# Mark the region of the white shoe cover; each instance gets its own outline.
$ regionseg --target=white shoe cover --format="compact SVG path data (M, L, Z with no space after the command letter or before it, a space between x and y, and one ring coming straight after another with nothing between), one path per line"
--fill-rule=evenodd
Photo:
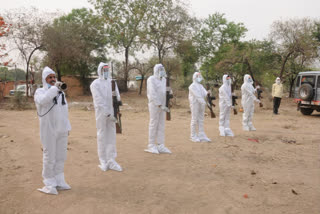
M211 142L211 141L208 137L204 137L199 140L202 142Z
M195 137L191 137L190 140L194 142L200 142L200 140L196 135Z
M152 144L149 144L148 147L148 149L143 150L146 152L147 152L155 154L159 154L159 152L157 146Z
M64 177L64 173L60 173L59 175L55 176L57 184L57 187L55 187L59 190L69 190L71 189L70 185L67 184Z
M219 126L219 128L220 136L224 136L222 137L226 136L224 127L223 126Z
M256 128L252 126L248 128L250 129L248 130L252 131L256 131Z
M161 153L171 154L172 153L168 148L163 145L165 144L161 144L157 146L158 152Z
M58 195L58 192L56 188L51 186L44 186L44 187L40 189L40 188L36 190L40 190L38 191L48 194Z
M234 135L231 129L230 128L226 128L225 131L226 136L234 137Z
M114 160L109 160L107 163L107 167L108 169L117 171L121 172L122 170L121 166Z
M98 167L103 171L107 171L107 165L103 164L98 165Z
M246 131L250 131L249 127L247 126L243 126L243 130Z

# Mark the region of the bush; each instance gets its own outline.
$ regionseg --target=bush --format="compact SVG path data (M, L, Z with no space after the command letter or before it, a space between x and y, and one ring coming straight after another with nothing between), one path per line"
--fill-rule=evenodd
M30 109L31 108L31 104L28 102L28 98L25 96L24 96L22 92L17 92L13 95L15 96L11 99L11 105L10 107L11 109L20 110Z

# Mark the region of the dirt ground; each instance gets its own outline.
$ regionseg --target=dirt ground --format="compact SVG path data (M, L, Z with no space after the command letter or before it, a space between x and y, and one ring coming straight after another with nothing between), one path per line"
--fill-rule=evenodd
M304 116L296 110L295 104L289 99L283 99L279 116L273 116L269 103L265 102L265 107L261 109L257 107L254 118L255 132L243 132L241 124L242 113L231 115L231 127L235 134L234 138L218 136L218 119L205 118L205 129L208 137L212 139L212 143L195 143L190 141L190 115L186 94L181 94L176 98L172 113L172 121L166 121L166 145L174 153L157 155L144 152L147 145L149 115L147 109L147 100L145 96L139 97L134 91L121 95L124 104L122 108L123 134L117 136L118 163L124 168L123 172L108 171L103 173L98 167L95 120L90 97L85 97L68 100L70 105L69 116L72 126L68 148L68 158L65 165L65 174L67 182L72 186L72 190L59 192L57 196L40 193L36 189L43 186L41 174L42 166L42 154L39 133L39 124L35 110L17 111L0 109L0 214L15 213L139 213L191 213L238 214L281 214L320 214L320 157L319 153L320 135L320 113L315 113L311 116ZM218 106L214 111L218 113Z

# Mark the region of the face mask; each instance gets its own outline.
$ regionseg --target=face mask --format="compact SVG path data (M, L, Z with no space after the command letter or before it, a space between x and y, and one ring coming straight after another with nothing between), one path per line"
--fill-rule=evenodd
M51 84L47 83L48 89L52 86Z
M252 83L253 82L251 78L249 78L248 81L250 83Z
M104 79L108 79L109 73L110 72L104 72Z
M202 78L201 77L197 77L196 79L199 84L202 80Z
M165 70L160 70L160 75L161 79L162 77L166 77L166 73Z
M276 83L279 84L280 84L280 80L276 80Z
M228 79L227 82L228 85L231 85L232 82L231 79Z

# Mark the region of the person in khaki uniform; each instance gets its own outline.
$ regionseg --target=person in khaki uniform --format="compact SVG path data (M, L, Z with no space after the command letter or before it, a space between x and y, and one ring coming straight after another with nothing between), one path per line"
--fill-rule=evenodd
M282 95L283 97L283 86L279 77L277 77L275 82L272 87L273 106L273 112L275 115L279 115L278 110L280 106Z

